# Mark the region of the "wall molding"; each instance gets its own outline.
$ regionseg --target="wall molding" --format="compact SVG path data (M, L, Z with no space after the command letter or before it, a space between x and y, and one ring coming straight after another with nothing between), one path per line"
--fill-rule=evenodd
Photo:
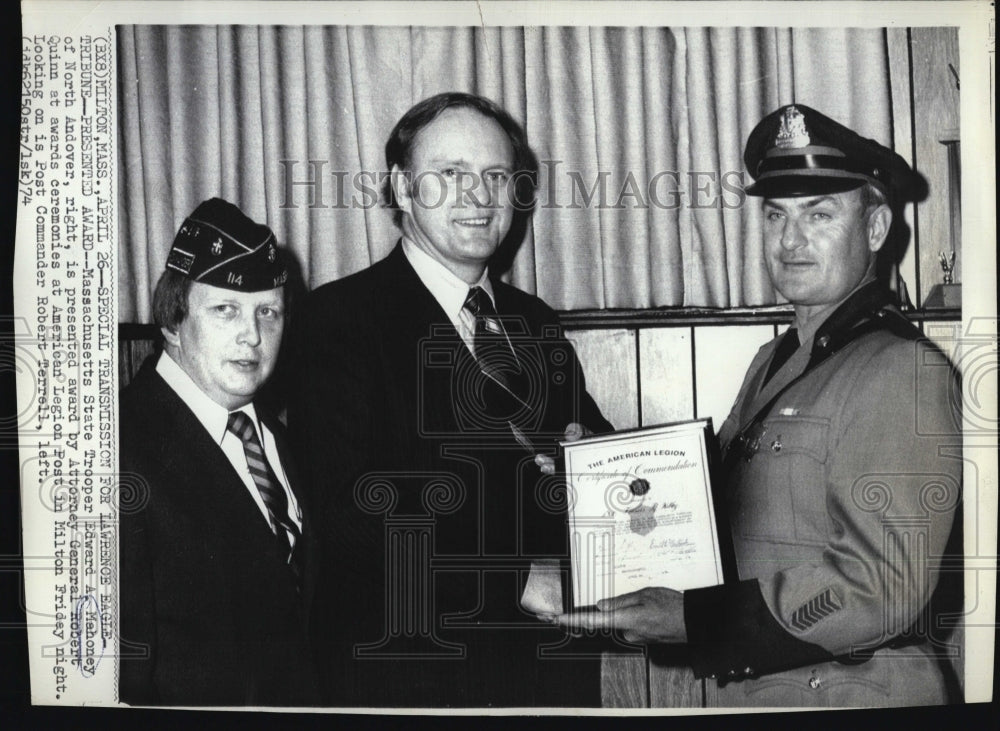
M714 326L784 324L792 321L794 314L790 305L760 308L703 309L699 308L667 308L634 310L622 309L562 311L558 313L563 327L568 330L672 327L693 326ZM912 322L961 321L961 308L939 308L941 309L909 310L904 313Z

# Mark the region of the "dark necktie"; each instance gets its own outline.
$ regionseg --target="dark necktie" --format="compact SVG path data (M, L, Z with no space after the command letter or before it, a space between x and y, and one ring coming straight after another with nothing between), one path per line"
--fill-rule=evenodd
M229 414L228 429L241 440L250 473L267 509L271 528L288 558L288 564L298 580L301 575L301 568L297 548L301 536L296 524L289 518L289 508L285 491L277 479L267 460L250 417L245 412L237 411ZM289 543L289 533L293 542Z
M515 422L533 409L528 403L529 385L527 381L527 374L517 357L488 294L479 286L470 289L463 307L474 317L475 324L473 343L474 356L482 372L486 377L483 390L483 400L489 419L509 426L519 444L533 454L534 448L526 435Z
M518 401L524 403L518 376L522 373L521 367L488 294L479 286L470 289L463 307L473 315L475 323L473 349L475 357L483 373L493 380Z
M792 356L800 346L796 328L790 328L785 334L774 353L763 382L762 387L768 383L775 374Z

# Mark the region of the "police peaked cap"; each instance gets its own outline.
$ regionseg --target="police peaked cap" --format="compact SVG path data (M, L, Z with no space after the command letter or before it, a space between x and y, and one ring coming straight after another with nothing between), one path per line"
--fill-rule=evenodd
M202 203L184 220L177 233L167 259L166 268L178 272L194 281L231 290L250 292L269 290L284 285L288 277L288 272L274 234L268 226L256 223L242 213L238 207L222 199L213 198Z
M914 172L901 156L872 139L863 138L852 130L802 103L782 107L765 117L750 134L744 153L744 163L755 182L745 189L748 195L774 198L819 195L848 191L870 183L883 192L890 201L916 200L924 195L926 184L922 176Z

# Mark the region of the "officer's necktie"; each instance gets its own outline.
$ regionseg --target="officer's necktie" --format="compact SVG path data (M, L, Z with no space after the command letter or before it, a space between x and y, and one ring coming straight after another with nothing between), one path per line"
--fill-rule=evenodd
M792 356L800 346L796 328L790 328L786 332L774 353L763 382L762 387L768 383L774 375Z
M534 448L524 431L515 423L515 416L529 413L527 373L520 363L488 294L479 286L470 289L463 307L473 316L475 324L473 343L474 356L483 374L494 384L494 388L484 388L484 399L490 415L498 422L508 424L519 444L533 454Z
M228 429L242 441L249 471L267 509L271 528L288 558L287 561L297 580L301 577L300 552L295 550L299 543L301 535L295 523L290 519L288 501L284 490L276 477L267 460L251 419L245 412L237 411L229 413ZM289 543L289 533L293 542Z

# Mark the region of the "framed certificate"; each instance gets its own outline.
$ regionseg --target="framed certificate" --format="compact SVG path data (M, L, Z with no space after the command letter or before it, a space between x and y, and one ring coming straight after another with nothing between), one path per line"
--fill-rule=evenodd
M608 434L562 443L568 486L568 517L571 553L571 604L577 608L589 606L600 600L648 587L666 587L680 591L719 584L724 582L724 565L730 566L726 548L731 548L728 523L717 518L711 479L716 451L711 419L703 419Z

